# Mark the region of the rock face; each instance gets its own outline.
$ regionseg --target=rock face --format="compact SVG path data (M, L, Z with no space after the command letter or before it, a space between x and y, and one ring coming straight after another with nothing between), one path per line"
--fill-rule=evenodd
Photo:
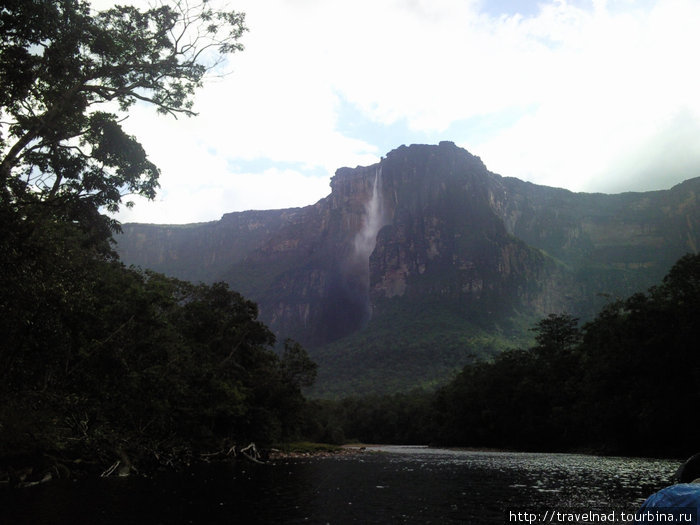
M389 153L383 164L385 198L391 219L378 235L376 249L370 258L372 303L379 309L383 299L398 297L420 301L431 298L454 302L473 315L505 310L521 303L529 305L542 294L541 285L551 271L544 255L509 233L503 220L494 208L494 194L500 186L501 178L488 172L480 160L450 143L442 143L438 146L419 146L403 147Z
M117 250L121 258L125 263L161 271L165 274L192 281L215 282L232 265L243 258L300 213L299 209L252 211L225 214L220 221L182 225L161 225L129 223L124 225L122 234L117 236Z
M116 247L124 261L186 279L209 282L224 280L260 305L261 318L281 337L291 336L313 348L358 332L369 320L394 315L406 305L440 305L466 321L499 322L520 313L535 316L564 311L583 316L591 315L608 297L622 297L655 284L682 254L697 251L700 232L699 177L664 191L611 195L578 193L532 184L490 173L479 158L447 141L436 145L400 146L375 166L339 169L331 181L331 195L310 206L297 209L232 213L215 222L182 226L126 224Z

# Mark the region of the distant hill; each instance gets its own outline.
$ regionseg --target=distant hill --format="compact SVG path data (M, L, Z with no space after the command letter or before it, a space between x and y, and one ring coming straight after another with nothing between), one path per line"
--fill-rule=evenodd
M180 226L125 224L116 249L127 264L134 264L188 280L210 282L222 280L259 304L261 317L281 338L292 337L303 343L321 366L317 395L396 391L442 383L469 360L529 342L528 326L543 315L565 311L588 319L608 300L641 291L658 282L681 255L697 251L700 238L699 178L691 179L668 190L610 195L578 193L529 183L489 172L479 158L449 142L432 145L400 146L374 166L338 169L331 181L331 194L313 205L296 209L231 213L214 222Z

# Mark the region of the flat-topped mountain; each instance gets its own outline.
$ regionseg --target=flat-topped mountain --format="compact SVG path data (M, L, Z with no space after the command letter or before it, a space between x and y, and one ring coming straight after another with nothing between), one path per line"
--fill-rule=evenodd
M313 205L295 209L230 213L215 222L179 226L125 224L116 249L127 264L135 264L188 280L210 282L222 280L259 304L261 317L281 338L292 337L305 344L321 365L320 392L378 391L437 384L469 359L527 341L529 323L546 314L566 311L586 319L610 298L624 297L655 284L682 254L697 251L700 240L699 178L691 179L668 190L614 195L577 193L528 183L489 172L479 158L447 141L436 145L400 146L373 166L339 169L331 181L331 194Z

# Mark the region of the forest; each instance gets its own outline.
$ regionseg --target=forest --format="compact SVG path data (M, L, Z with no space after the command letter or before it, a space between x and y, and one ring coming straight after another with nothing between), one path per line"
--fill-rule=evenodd
M208 3L168 2L144 11L127 5L96 13L83 0L5 2L0 11L0 247L0 480L12 484L30 475L35 479L138 472L144 474L159 468L184 466L199 458L234 454L251 442L263 445L295 436L304 399L300 390L312 382L317 368L295 341L277 342L269 329L257 320L257 306L223 284L196 285L124 266L114 253L112 235L121 229L113 214L123 206L133 206L132 196L155 198L160 173L136 138L125 132L121 124L137 101L171 117L194 117L193 96L209 73L215 70L226 55L243 50L238 40L246 30L243 13L213 9Z
M253 441L261 447L302 439L339 443L349 441L434 444L531 450L580 450L606 453L685 456L695 451L699 431L692 418L699 401L700 360L697 350L700 291L700 256L689 254L678 261L658 287L608 304L594 320L579 327L577 319L565 314L551 315L534 325L535 347L505 351L491 361L469 364L448 384L436 390L337 400L307 400L302 393L312 384L318 368L295 340L279 341L257 318L257 306L223 284L194 284L122 265L113 251L112 235L121 227L109 214L130 203L128 195L156 196L159 171L138 142L121 128L120 121L137 100L169 115L192 116L192 98L210 67L199 62L201 49L214 49L222 55L241 50L238 39L246 29L241 13L211 11L205 2L194 12L179 2L142 12L133 7L119 7L94 15L85 1L8 2L0 11L0 114L0 398L0 481L12 483L25 476L56 478L119 473L147 475L161 468L180 468L202 460L232 456ZM198 23L207 28L185 44L170 38Z
M700 338L700 254L688 254L677 261L659 285L625 299L610 301L593 320L580 326L578 320L569 314L551 314L532 326L535 344L529 348L506 350L491 360L468 364L452 381L433 392L419 391L388 396L311 402L312 422L307 431L322 439L355 439L367 442L443 445L530 451L570 451L625 455L684 458L696 452L700 432L691 420L700 400L700 354L697 343Z

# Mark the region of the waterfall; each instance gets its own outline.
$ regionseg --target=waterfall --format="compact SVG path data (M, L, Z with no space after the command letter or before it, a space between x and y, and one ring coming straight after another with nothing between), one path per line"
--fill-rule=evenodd
M364 223L361 229L357 234L354 240L355 255L358 260L364 262L369 263L369 258L375 247L377 235L379 231L384 224L383 201L381 191L381 177L382 169L380 165L376 170L371 197L365 206L366 214Z
M370 297L370 257L376 246L378 232L386 224L382 186L382 167L377 165L372 182L371 173L362 172L362 180L356 181L364 186L352 188L358 193L350 197L365 197L364 212L360 218L362 222L354 236L349 238L344 250L337 254L341 257L333 262L337 273L331 274L325 290L324 305L321 313L324 327L334 340L360 329L372 318L372 308ZM367 195L366 190L371 183L371 194ZM356 224L353 219L349 224ZM356 219L354 214L349 218ZM355 210L348 209L352 214ZM352 200L353 205L358 201Z
M364 222L354 238L354 256L347 262L345 280L345 288L351 303L357 305L360 324L364 324L371 318L372 310L370 302L370 270L369 259L376 246L378 232L386 223L384 215L381 178L381 166L376 168L371 195L365 206Z

